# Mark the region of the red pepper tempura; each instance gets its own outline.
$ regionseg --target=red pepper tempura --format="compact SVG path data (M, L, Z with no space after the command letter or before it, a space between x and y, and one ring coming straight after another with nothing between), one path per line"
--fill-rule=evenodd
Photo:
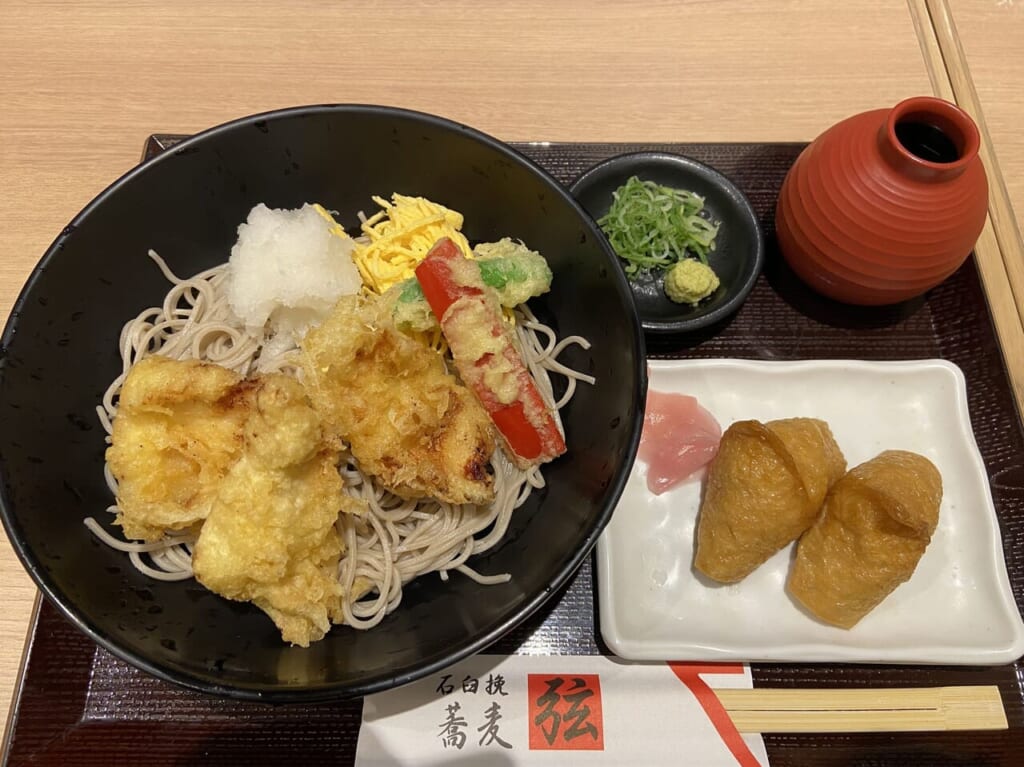
M439 322L461 377L488 412L517 464L528 465L549 461L565 452L566 446L559 428L514 345L509 331L503 320L500 305L493 291L484 284L477 265L465 256L449 238L441 238L416 269L416 275L427 301Z

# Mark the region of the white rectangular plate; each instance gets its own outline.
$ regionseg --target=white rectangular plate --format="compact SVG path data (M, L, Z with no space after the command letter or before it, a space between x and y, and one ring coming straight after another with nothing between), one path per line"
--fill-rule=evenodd
M851 468L887 449L905 449L927 456L941 472L944 490L938 527L913 576L852 629L845 630L823 624L796 606L784 589L794 545L785 548L737 585L711 585L692 571L694 533L702 482L693 479L657 497L646 489L646 463L637 460L618 506L597 547L600 620L603 639L618 656L632 660L834 661L891 663L998 664L1011 662L1024 654L1024 624L1012 596L987 475L971 428L963 372L946 361L881 362L839 361L780 362L711 360L650 362L650 389L693 395L725 428L736 420L814 417L827 421Z

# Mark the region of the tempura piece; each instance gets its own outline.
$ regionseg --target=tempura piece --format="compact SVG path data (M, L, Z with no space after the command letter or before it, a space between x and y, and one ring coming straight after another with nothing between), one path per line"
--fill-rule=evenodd
M339 452L323 440L320 422L299 382L278 373L261 378L252 416L245 427L245 452L221 482L194 549L192 563L197 580L212 591L231 599L253 602L273 619L285 641L304 646L323 637L332 622L341 622L341 589L338 579L338 562L343 547L335 526L340 510L354 510L356 502L346 496L338 469Z
M438 241L416 269L416 277L447 341L454 366L463 381L488 414L504 445L506 455L522 470L553 460L567 451L564 436L550 404L544 399L517 346L514 334L504 319L497 293L484 282L478 264L464 257L454 241L446 238Z
M331 315L303 338L301 359L306 389L326 428L349 444L361 470L376 477L392 492L406 498L430 497L455 504L486 504L494 499L494 483L488 466L495 447L494 430L486 413L467 388L446 372L440 355L396 329L387 302L349 295L339 300Z
M910 451L884 451L873 459L854 468L836 483L827 497L821 516L800 540L787 585L791 595L820 620L845 628L851 628L888 596L895 588L911 577L937 526L942 492L942 480L939 471L927 458Z
M694 566L700 572L717 581L729 583L740 581L779 550L798 538L815 520L829 487L843 475L847 466L826 422L810 418L792 418L762 423L754 420L734 422L722 435L717 454L709 466L707 482L698 520L697 542Z
M241 454L243 427L249 412L254 384L224 367L196 361L179 361L154 355L138 361L129 372L122 386L107 457L109 467L118 484L118 520L127 538L151 541L162 539L166 530L183 530L194 526L207 517L216 486Z

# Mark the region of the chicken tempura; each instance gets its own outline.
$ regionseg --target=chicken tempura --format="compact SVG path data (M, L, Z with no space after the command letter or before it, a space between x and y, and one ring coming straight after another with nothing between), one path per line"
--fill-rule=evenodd
M446 371L440 355L395 329L387 303L346 296L340 299L329 318L308 333L301 344L304 383L314 406L324 421L325 428L347 442L362 471L375 476L393 493L408 498L430 497L455 504L485 504L494 500L494 483L488 468L496 443L490 418L467 388Z
M118 523L130 539L153 541L163 538L166 530L187 530L207 517L217 484L241 455L244 424L250 413L254 384L224 367L192 360L182 361L152 355L137 362L126 377L120 393L117 416L113 422L112 442L105 455L111 472L118 483Z
M278 373L246 379L213 364L150 357L140 361L125 380L109 458L119 485L119 520L128 536L157 540L166 528L198 527L191 563L198 582L230 600L252 601L273 619L285 641L304 646L323 637L332 623L342 621L339 561L343 546L335 526L340 512L365 512L365 504L344 494L338 446L323 436L320 420L298 381Z

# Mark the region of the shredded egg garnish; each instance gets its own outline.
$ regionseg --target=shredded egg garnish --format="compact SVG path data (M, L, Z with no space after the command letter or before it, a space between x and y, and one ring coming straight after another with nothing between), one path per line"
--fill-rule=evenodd
M472 257L471 249L461 230L463 223L463 215L424 198L393 194L390 202L376 195L372 198L382 209L365 221L360 228L367 241L356 240L353 258L365 285L372 292L381 294L396 283L415 276L414 269L441 237L450 237L467 257Z
M330 233L344 239L349 238L343 227L334 219L333 215L319 204L315 202L312 206L317 213L328 222Z

